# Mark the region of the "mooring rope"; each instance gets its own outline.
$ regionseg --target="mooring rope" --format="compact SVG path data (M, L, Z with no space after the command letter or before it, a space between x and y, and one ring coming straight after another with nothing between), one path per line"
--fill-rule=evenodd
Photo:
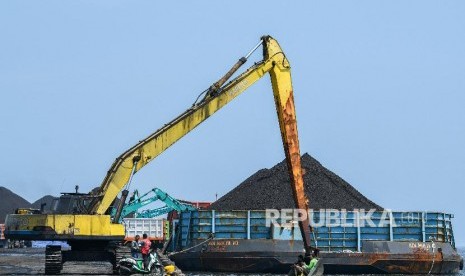
M428 275L430 275L434 266L435 262L435 246L434 239L431 239L432 245L433 256L432 263L431 267L428 273Z
M186 252L192 249L200 246L206 243L214 238L214 236L212 233L209 238L202 242L198 244L188 248L184 249L180 251L169 253L168 256L173 256L173 255Z

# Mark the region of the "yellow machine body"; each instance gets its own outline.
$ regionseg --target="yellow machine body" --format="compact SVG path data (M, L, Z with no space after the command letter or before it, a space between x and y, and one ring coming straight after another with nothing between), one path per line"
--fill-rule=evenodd
M6 224L9 231L8 237L12 239L47 240L82 240L86 239L105 240L122 240L125 235L124 225L111 223L110 215L85 215L41 214L12 214L7 216Z

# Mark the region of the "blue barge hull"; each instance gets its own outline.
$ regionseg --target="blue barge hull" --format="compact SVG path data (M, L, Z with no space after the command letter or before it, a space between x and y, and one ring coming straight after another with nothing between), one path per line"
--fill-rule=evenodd
M314 245L322 250L321 255L326 273L333 274L447 274L459 272L464 260L456 253L451 223L452 215L438 212L389 212L387 217L380 212L370 214L373 225L365 225L358 223L361 217L355 212L348 212L345 218L346 224L314 227ZM303 254L303 245L298 228L266 225L265 211L198 211L181 214L178 233L173 238L172 251L178 252L171 257L181 269L188 271L205 271L247 273L287 273L299 254ZM330 213L320 214L320 220Z

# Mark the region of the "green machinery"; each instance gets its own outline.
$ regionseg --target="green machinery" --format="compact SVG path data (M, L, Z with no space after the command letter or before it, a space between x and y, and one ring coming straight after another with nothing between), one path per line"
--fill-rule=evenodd
M179 213L185 211L193 211L197 210L194 206L186 202L181 201L174 198L165 192L158 188L155 188L140 196L138 190L135 190L132 196L127 204L125 204L121 212L121 216L118 218L120 223L123 219L123 218L132 213L134 213L136 218L151 218L166 214L172 211L176 211ZM140 209L150 204L157 202L158 201L164 202L165 206L160 207L151 209L147 209L139 212ZM110 216L114 217L117 211L114 207Z

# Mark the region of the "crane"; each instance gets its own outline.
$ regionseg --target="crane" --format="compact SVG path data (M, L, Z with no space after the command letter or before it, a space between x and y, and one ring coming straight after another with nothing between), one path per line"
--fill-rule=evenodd
M156 217L168 213L173 210L179 213L185 211L194 211L198 209L190 204L181 201L174 198L162 190L158 188L153 188L148 192L140 196L138 190L135 190L130 200L122 209L120 217L119 222L130 213L135 213L135 217L140 218L147 218ZM145 211L137 212L142 208L157 201L162 201L165 205L157 208L144 210ZM111 214L113 218L116 214L117 209L113 209Z
M64 240L71 246L71 250L61 252L61 247L51 246L46 248L45 273L56 274L61 271L63 263L67 261L110 261L114 266L121 257L120 248L114 243L123 239L125 232L124 227L119 221L133 176L168 148L246 90L265 75L269 73L284 151L287 161L295 205L299 209L308 210L308 201L304 192L297 125L291 76L291 68L287 58L277 41L270 36L263 36L258 44L248 53L239 59L225 75L206 89L190 108L118 156L109 169L99 188L87 194L67 193L62 196L52 214L12 214L7 216L5 236L10 239L33 240ZM233 75L261 45L263 49L263 59L252 66L228 82ZM298 223L302 234L305 250L310 250L311 231L308 218ZM110 217L110 206L121 191L121 200L114 217Z

